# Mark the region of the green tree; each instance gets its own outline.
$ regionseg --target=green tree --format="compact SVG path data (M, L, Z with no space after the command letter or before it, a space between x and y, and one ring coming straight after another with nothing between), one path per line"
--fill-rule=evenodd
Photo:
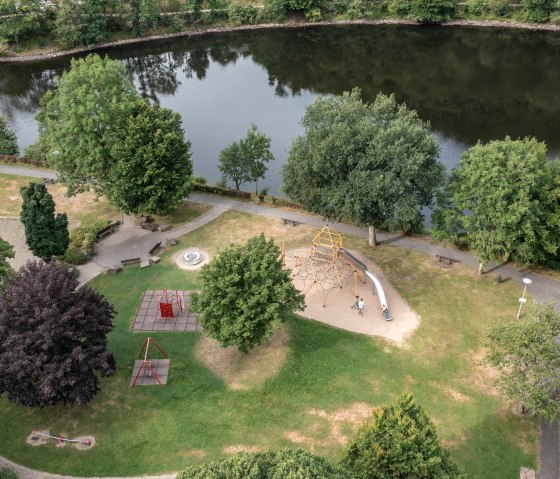
M489 349L486 359L489 364L499 369L501 373L498 384L501 389L509 398L522 404L525 410L534 415L539 415L550 421L556 421L560 416L560 401L556 393L560 388L560 344L558 340L560 333L560 314L552 304L532 306L526 315L517 320L494 327L489 334Z
M306 109L302 122L305 132L293 142L288 159L283 168L283 190L293 199L312 211L331 218L351 218L360 224L370 226L370 244L376 244L375 228L384 228L392 231L420 229L422 222L422 208L431 204L435 190L444 182L444 166L437 160L439 147L430 132L429 125L418 118L416 112L398 104L393 96L378 95L372 105L362 102L359 88L339 96L320 97Z
M501 261L514 260L525 264L544 261L559 250L560 206L558 199L560 184L556 173L560 170L557 161L551 162L547 159L545 145L532 138L517 141L507 138L503 141L493 141L485 145L478 144L466 151L453 171L444 193L440 197L434 217L434 236L439 239L455 240L463 234L480 262L479 273L489 261Z
M0 155L15 155L19 153L17 142L17 138L15 132L8 127L6 119L2 116L0 116Z
M300 449L283 449L279 451L269 451L261 453L239 453L224 459L197 466L191 466L177 475L177 479L352 479L352 474L343 468L330 463L325 459Z
M424 23L440 23L448 20L454 17L457 4L457 0L391 0L388 7L389 12L397 17L406 18Z
M522 0L523 10L526 20L532 22L546 22L549 18L551 11L555 8L556 4L556 0Z
M121 63L92 54L82 59L71 61L71 68L57 81L55 90L47 92L41 100L41 110L37 117L42 142L50 147L50 153L47 158L50 165L60 173L61 180L67 185L69 194L85 191L91 187L98 193L102 194L102 180L109 170L112 162L110 152L111 146L110 139L115 138L122 127L124 112L128 111L135 102L138 96Z
M354 473L358 479L392 479L396 478L405 479L459 479L465 477L451 458L448 451L442 446L438 438L436 429L421 406L416 404L411 394L404 393L397 397L395 403L375 410L372 419L362 426L350 441L341 463Z
M48 192L44 184L40 183L31 183L27 186L20 189L23 201L20 217L25 229L26 242L33 254L48 262L52 257L64 254L69 244L68 219L65 213L55 215L55 206L52 197Z
M222 150L220 151L218 168L222 174L224 180L230 180L234 182L237 190L239 190L242 183L251 180L247 166L244 161L245 159L241 152L240 143L238 142L233 142Z
M238 190L242 182L253 181L256 183L256 194L258 194L258 180L266 175L267 168L266 163L275 159L270 150L271 139L262 133L258 132L256 125L251 124L246 137L229 145L220 152L219 161L220 163L218 167L222 174L224 179L234 181Z
M6 15L0 22L0 39L5 38L9 42L18 45L21 40L34 35L48 32L48 27L46 19L46 12L42 0L0 0L0 15Z
M126 75L124 68L119 62L90 55L84 59L72 62L71 70L63 74L54 93L47 93L41 102L43 108L38 117L41 132L40 143L43 150L46 144L51 152L47 157L48 162L60 173L62 181L66 184L70 195L92 188L99 194L106 195L110 201L124 212L145 213L164 213L173 208L188 194L192 167L189 142L185 142L179 116L167 109L150 105L147 101L140 99Z
M304 309L304 297L296 290L291 281L289 271L282 267L279 249L272 240L266 241L264 234L249 239L244 245L231 245L222 251L207 265L202 268L200 275L202 293L193 297L193 309L201 314L198 320L207 334L220 342L222 348L235 345L239 351L245 353L254 347L268 341L274 332L285 320L286 313Z
M105 12L107 5L107 0L85 0L81 1L71 0L66 0L61 5L58 11L55 26L55 34L57 38L57 43L63 48L71 48L80 45L93 45L107 39L107 24Z
M13 246L9 243L1 238L0 239L0 289L4 285L6 281L9 276L13 271L12 266L8 263L7 259L15 257L14 250Z
M185 142L179 114L157 105L150 105L146 100L139 100L131 110L122 128L111 141L110 155L113 161L107 175L107 179L103 179L105 193L109 201L122 211L128 213L164 214L177 207L190 191L190 181L192 174L192 163L190 157L190 142Z

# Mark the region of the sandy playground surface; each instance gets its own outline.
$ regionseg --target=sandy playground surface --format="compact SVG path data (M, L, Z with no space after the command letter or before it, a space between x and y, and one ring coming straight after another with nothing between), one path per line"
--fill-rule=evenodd
M327 304L323 308L323 299L321 295L315 288L311 288L306 295L306 309L300 313L302 316L322 322L341 329L372 336L382 337L402 346L406 340L420 324L420 316L409 306L385 277L377 265L360 257L354 253L382 283L393 321L386 321L382 314L381 308L371 280L367 279L365 283L358 281L358 295L364 299L365 305L363 316L358 315L358 311L354 306L356 300L350 292L344 289L337 288L330 291L327 297ZM293 280L296 287L301 290L305 289L306 285L297 274L298 269L296 257L307 257L310 249L302 248L288 251L286 255L286 267L291 268L294 274ZM347 281L347 286L353 290L353 281Z

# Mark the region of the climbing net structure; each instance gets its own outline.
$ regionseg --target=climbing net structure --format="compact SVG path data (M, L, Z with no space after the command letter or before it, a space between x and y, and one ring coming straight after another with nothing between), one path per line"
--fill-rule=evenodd
M328 298L334 292L339 292L343 291L355 297L358 295L358 281L365 282L364 273L346 258L343 247L343 238L341 234L334 231L325 225L315 236L308 250L283 251L282 258L285 266L291 268L293 281L303 294L314 293L319 295L323 306L327 305Z

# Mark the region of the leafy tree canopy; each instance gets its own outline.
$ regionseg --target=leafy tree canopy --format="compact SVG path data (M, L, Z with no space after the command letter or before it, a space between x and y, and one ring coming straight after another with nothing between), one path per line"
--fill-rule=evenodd
M202 268L200 275L202 293L193 297L193 309L201 314L198 320L207 334L220 342L223 347L235 345L240 352L247 352L252 348L269 340L274 332L285 320L286 313L304 309L304 297L296 290L291 281L289 271L283 268L280 259L280 250L271 239L267 242L263 234L250 239L243 245L231 245L222 251L207 265Z
M249 129L245 138L231 144L221 151L219 159L220 163L218 167L225 179L234 181L238 190L242 182L253 181L257 183L256 188L256 194L258 194L258 180L266 175L267 167L265 163L275 159L270 150L271 139L258 131L256 125L252 124Z
M23 202L20 217L25 229L26 242L30 250L37 256L48 262L53 256L63 255L69 245L68 219L65 213L55 215L55 204L44 184L31 182L27 187L21 187Z
M1 238L0 239L0 288L4 285L8 277L13 271L12 267L7 261L8 258L15 258L14 250L13 246L9 243Z
M276 452L270 451L262 453L241 453L233 455L227 458L198 466L191 466L177 475L177 479L352 479L352 475L342 467L331 464L325 459L300 449L283 449Z
M115 373L115 362L111 353L107 351L107 334L112 328L113 308L101 295L87 286L77 289L78 282L67 269L54 263L28 262L20 271L9 278L6 290L0 290L0 393L7 392L9 400L23 406L40 407L54 404L60 401L67 403L87 403L98 390L97 371L106 377Z
M190 157L190 142L185 142L180 115L166 108L149 104L144 100L139 100L134 104L123 124L123 128L117 132L110 151L113 161L107 177L104 190L110 202L125 213L139 213L158 214L166 213L178 206L190 191L190 180L192 173L192 163Z
M312 211L328 217L353 219L363 225L385 228L393 231L418 229L422 222L422 208L431 204L434 193L444 180L444 167L437 159L439 151L437 143L430 132L429 125L418 118L416 112L398 104L393 96L378 95L373 104L364 103L358 88L339 96L320 97L306 109L302 122L305 132L293 142L288 159L283 168L283 190L293 199Z
M390 13L398 17L408 18L419 22L428 23L440 23L448 20L454 17L457 4L457 0L391 0L388 7Z
M107 25L106 8L108 5L108 0L65 0L60 6L57 12L55 27L55 32L58 44L63 48L68 49L80 45L92 45L101 42L107 38Z
M558 339L560 335L560 313L554 309L553 304L532 306L526 314L518 320L496 326L489 334L489 348L487 362L500 370L501 374L497 384L509 398L519 402L530 414L542 416L550 421L556 421L560 416L560 401L556 393L560 388L560 343Z
M11 43L19 44L20 40L46 30L45 6L41 0L0 0L0 15L7 15L0 22L0 41L3 37Z
M450 457L449 453L439 442L435 426L431 422L422 407L416 404L411 394L402 393L396 400L394 404L383 407L375 411L370 421L361 427L349 444L342 462L349 470L353 471L358 479L392 479L396 478L407 479L460 479L464 477L457 466Z
M527 264L543 261L558 251L560 236L560 204L558 200L560 189L560 162L548 162L545 145L532 138L517 140L507 138L503 141L493 141L485 145L479 143L465 152L453 172L433 218L435 237L453 239L463 234L482 265L492 261L504 261L509 259Z
M167 109L151 104L140 98L126 75L125 69L119 62L90 54L86 59L73 60L71 70L64 73L58 82L56 91L47 93L41 101L42 110L37 118L40 126L42 149L47 144L51 152L47 157L50 164L59 171L70 195L92 188L98 193L106 195L121 211L129 213L165 213L176 206L188 194L192 167L189 142L185 142L179 116Z
M17 139L15 132L9 129L6 119L2 116L0 116L0 155L14 155L18 154L18 150Z

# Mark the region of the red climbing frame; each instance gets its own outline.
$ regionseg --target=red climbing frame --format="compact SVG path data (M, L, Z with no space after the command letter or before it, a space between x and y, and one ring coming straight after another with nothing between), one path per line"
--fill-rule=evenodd
M158 297L158 301L160 314L162 318L169 318L174 319L179 312L184 310L184 296L183 292L178 290L172 291L164 290L161 296Z

